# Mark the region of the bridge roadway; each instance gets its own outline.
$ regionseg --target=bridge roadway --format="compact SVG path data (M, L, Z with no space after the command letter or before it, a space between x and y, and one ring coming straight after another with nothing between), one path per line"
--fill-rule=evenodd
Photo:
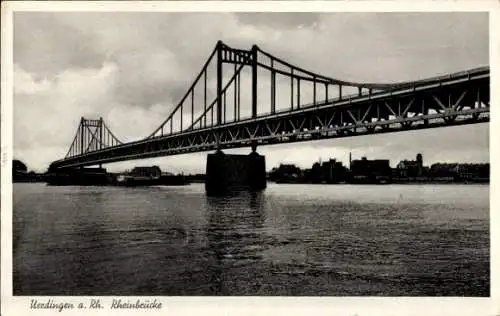
M192 128L170 134L122 144L55 161L51 165L51 170L88 166L121 161L223 149L315 140L400 131L485 122L489 121L490 86L490 69L486 67L434 78L417 82L413 85L392 90L332 99L315 104L280 112L264 114L256 117L204 128Z

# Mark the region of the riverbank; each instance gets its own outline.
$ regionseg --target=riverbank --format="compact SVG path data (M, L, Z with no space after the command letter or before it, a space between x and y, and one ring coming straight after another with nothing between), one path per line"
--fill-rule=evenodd
M91 170L86 170L83 172L79 170L74 170L58 173L46 173L43 177L43 182L47 183L47 185L62 186L74 185L87 186L145 186L168 185L172 186L187 185L190 183L183 175L177 175L163 174L157 177L138 177L115 173L108 173L100 169L93 169Z
M318 181L319 182L303 181L298 180L294 181L289 179L283 180L279 179L275 180L267 180L271 182L278 184L303 184L307 185L322 184L324 185L355 184L383 185L388 184L406 184L410 185L412 184L416 185L429 184L429 185L434 184L483 184L487 185L490 183L489 179L482 178L474 179L465 179L443 178L395 178L391 179L387 179L383 181L375 180L370 180L358 181L354 180L334 182Z
M489 185L489 179L454 179L450 180L446 179L429 179L425 180L405 179L393 179L384 183L367 181L363 182L352 182L348 181L331 183L323 182L284 181L274 180L268 180L269 183L284 184L304 184L308 185L325 184L331 185L352 184L376 184L380 185L389 184L419 185L426 184L451 184L480 184ZM37 177L31 178L13 179L13 183L46 183L50 185L113 185L111 186L119 185L116 180L117 176L116 174L111 174L97 181L88 180L86 181L75 180L74 178L62 176L55 179L45 175L40 175ZM153 181L149 183L140 185L184 185L192 183L204 183L206 180L195 177L185 176L170 176L158 181Z

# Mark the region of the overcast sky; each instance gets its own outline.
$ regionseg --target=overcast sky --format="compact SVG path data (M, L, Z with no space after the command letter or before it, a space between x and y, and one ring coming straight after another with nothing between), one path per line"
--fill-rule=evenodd
M361 82L388 82L412 80L488 65L488 15L484 13L383 13L375 14L347 13L255 13L249 14L217 13L58 13L16 12L14 18L14 157L23 160L31 170L45 171L51 161L64 157L70 145L81 117L98 118L102 116L115 135L123 141L140 139L150 134L166 117L188 88L219 38L232 47L248 49L254 44L271 53L304 68L330 77ZM427 165L437 161L489 162L488 137L489 124L473 125L408 132L262 147L258 151L266 156L268 169L280 163L295 163L306 168L319 159L337 158L347 163L349 152L353 151L353 157L383 158L390 159L393 166L401 159L410 158L421 152ZM106 165L109 170L121 170L130 166L156 164L166 170L177 172L204 172L206 153L199 153ZM244 148L230 152L245 153L251 150Z

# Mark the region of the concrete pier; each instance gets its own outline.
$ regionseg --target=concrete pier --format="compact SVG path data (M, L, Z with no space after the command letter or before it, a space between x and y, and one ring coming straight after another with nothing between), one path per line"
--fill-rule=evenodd
M251 191L259 191L266 188L265 157L255 152L255 151L248 155L231 155L225 154L221 151L217 151L216 153L208 155L207 159L205 188L208 195L219 195L236 191L240 191L244 190Z

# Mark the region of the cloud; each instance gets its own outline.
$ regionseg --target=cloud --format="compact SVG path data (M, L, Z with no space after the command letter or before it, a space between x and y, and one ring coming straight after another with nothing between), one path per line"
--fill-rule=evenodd
M275 29L282 29L310 27L319 21L321 14L309 12L307 13L300 12L294 13L292 12L285 14L277 12L272 12L270 13L235 13L235 16L238 22L252 26L262 27L263 26Z
M51 161L63 157L68 149L81 117L96 118L102 116L115 135L125 141L140 139L150 134L169 114L186 92L219 39L236 48L249 49L255 44L274 55L301 67L330 77L361 82L389 82L418 79L488 64L488 18L486 13L224 13L59 12L16 12L14 16L14 154L31 168L43 171ZM267 155L269 168L286 156L291 161L307 166L320 157L325 160L330 155L346 161L350 149L358 155L383 156L396 159L412 157L421 150L429 160L488 160L488 124L472 126L363 137L266 147L258 150ZM158 163L174 170L203 171L205 153L144 161ZM269 76L259 78L259 111L269 111ZM281 79L277 98L284 107L288 104L289 89L287 79ZM212 64L208 76L210 103L215 92L215 70ZM248 76L242 79L242 99L249 105L250 83ZM195 113L203 110L203 90L197 88L195 96ZM110 164L111 169L130 166L139 162ZM312 91L302 91L304 103L312 100ZM190 122L189 105L183 114L185 124ZM228 78L231 68L225 66ZM229 105L228 118L233 114Z
M69 68L99 68L104 60L105 56L95 49L97 43L95 38L82 32L77 28L69 24L63 23L51 13L41 13L15 12L14 17L14 63L22 66L24 70L42 77L52 76Z
M16 151L26 150L35 147L42 151L46 150L45 146L70 149L68 142L76 130L77 123L81 116L92 116L100 112L103 106L108 106L113 102L109 87L113 84L116 74L116 67L112 64L106 64L101 68L97 69L67 70L60 73L51 80L46 80L38 83L18 65L14 69L15 90L14 99L14 146ZM52 154L61 156L63 152L59 151Z

